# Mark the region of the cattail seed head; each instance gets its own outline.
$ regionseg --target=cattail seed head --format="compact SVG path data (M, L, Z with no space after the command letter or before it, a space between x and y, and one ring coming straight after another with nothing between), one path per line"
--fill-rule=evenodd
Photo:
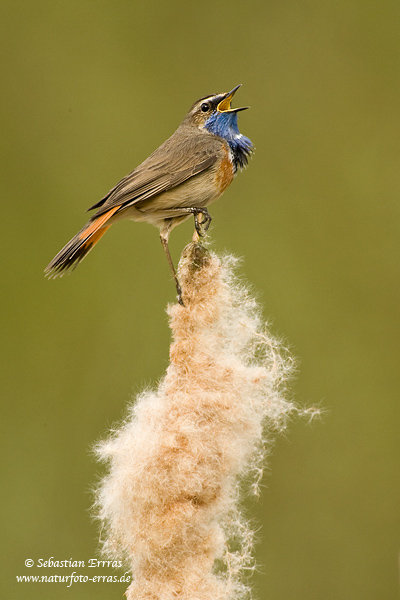
M97 447L98 456L111 465L97 492L97 513L107 532L103 550L110 555L125 559L130 566L134 580L126 592L128 600L236 600L250 592L242 573L251 568L252 532L238 508L243 479L256 491L262 475L262 461L274 433L284 428L286 420L297 408L281 396L284 383L292 368L292 362L266 330L259 315L257 304L233 274L234 258L219 258L198 243L191 243L185 248L178 268L185 307L175 303L168 310L173 339L170 351L170 363L163 379L156 390L142 393L131 407L127 419L119 429Z

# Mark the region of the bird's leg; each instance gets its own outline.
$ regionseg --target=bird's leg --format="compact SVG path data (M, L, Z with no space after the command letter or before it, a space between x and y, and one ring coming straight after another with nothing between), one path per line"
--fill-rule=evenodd
M160 239L163 247L166 254L169 265L174 279L178 297L178 301L181 306L185 306L182 299L182 290L178 278L172 259L169 249L168 245L169 235L169 229L160 231Z
M173 226L173 222L177 220L172 217L164 220L164 223L160 230L160 239L166 255L174 280L178 296L178 301L180 305L184 306L182 295L182 291L169 249L168 244L170 232ZM178 209L170 209L175 212L179 211L178 222L180 217L186 218L181 213L194 214L195 230L198 237L203 237L205 233L208 229L212 220L211 216L205 208L189 207L182 207ZM199 218L200 213L203 217L200 222Z

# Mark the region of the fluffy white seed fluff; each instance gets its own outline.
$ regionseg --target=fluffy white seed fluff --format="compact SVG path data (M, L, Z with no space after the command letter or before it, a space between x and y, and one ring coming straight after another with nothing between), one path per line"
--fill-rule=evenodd
M284 428L287 417L297 409L282 397L283 384L291 370L291 362L263 325L256 302L233 275L234 260L230 257L219 258L197 243L191 243L184 251L178 268L185 306L173 305L168 310L173 337L166 374L156 390L143 392L135 401L124 424L97 448L98 456L109 464L109 472L97 490L97 513L106 530L104 550L108 556L124 558L132 570L133 581L127 591L128 600L231 600L244 597L249 591L245 575L251 567L252 533L240 511L239 498L244 482L255 490L261 477L263 458L274 433Z

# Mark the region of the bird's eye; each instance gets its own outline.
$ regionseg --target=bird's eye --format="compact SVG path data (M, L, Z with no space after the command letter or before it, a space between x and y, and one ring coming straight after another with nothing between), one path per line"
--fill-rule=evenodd
M210 105L207 103L202 103L201 108L202 112L208 112L210 108Z

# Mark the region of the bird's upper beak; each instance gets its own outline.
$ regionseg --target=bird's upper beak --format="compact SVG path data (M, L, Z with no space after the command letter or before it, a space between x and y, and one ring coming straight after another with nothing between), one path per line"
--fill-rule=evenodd
M217 110L220 112L231 113L235 113L244 110L248 109L250 107L232 108L230 106L232 98L241 85L241 83L235 87L229 92L222 95L222 99L217 106Z

